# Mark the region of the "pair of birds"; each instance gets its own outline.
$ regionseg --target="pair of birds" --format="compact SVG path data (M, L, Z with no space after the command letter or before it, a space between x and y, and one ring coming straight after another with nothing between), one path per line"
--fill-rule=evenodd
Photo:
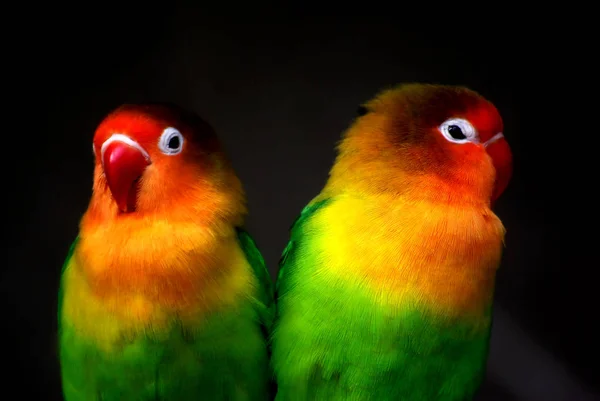
M194 400L379 400L470 400L483 379L488 348L495 274L501 258L505 229L490 207L506 188L511 175L511 151L502 134L503 122L494 105L469 88L442 85L406 84L384 91L359 108L359 115L340 141L336 160L324 189L304 208L291 228L291 238L282 255L278 279L274 287L260 252L243 226L246 209L243 189L210 126L196 115L168 105L124 105L106 117L96 130L93 145L95 160L93 195L63 269L59 299L60 362L65 401Z

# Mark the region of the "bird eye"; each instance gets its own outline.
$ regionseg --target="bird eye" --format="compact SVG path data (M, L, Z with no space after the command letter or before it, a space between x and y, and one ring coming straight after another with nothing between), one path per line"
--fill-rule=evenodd
M163 132L160 137L158 146L163 153L169 155L174 155L180 153L182 149L183 145L184 139L181 133L176 129L172 127L167 127Z
M453 118L447 120L439 126L440 131L448 141L461 144L471 142L478 142L478 138L477 131L470 122L464 119L457 118Z

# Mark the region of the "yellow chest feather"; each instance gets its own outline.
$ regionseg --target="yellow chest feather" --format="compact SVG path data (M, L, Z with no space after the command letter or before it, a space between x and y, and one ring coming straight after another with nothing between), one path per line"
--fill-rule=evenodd
M124 247L102 252L104 260L90 250L84 239L80 241L62 277L63 300L62 323L74 327L80 334L108 349L118 341L143 331L157 338L168 335L172 323L176 322L191 330L201 329L204 316L208 313L217 312L222 308L236 305L241 298L251 296L253 289L257 284L243 252L235 241L219 245L214 244L209 253L187 249L177 257L169 255L162 258L158 252L151 253L155 258L144 264L132 263L127 254L128 250L137 253L136 242ZM178 249L175 245L172 250Z
M504 233L504 228L497 216L487 208L463 207L397 199L392 202L366 200L341 196L316 215L308 224L317 234L317 250L327 255L326 270L340 279L366 289L376 301L391 308L400 309L410 306L433 308L447 315L468 313L481 314L491 302L496 271L500 263Z

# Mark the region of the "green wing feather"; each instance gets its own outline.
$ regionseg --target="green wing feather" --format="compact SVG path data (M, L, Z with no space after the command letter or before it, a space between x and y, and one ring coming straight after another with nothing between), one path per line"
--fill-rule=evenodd
M264 260L254 241L248 232L240 227L236 228L239 243L243 251L259 282L259 288L258 288L256 308L267 336L271 329L275 312L275 305L272 281Z
M331 202L331 198L326 198L313 203L306 205L290 227L290 238L283 252L279 261L279 270L275 288L275 300L281 295L281 290L284 286L285 281L287 274L288 261L295 251L297 242L300 236L299 231L306 220L313 216L316 212L324 207Z
M258 280L259 286L255 306L260 320L261 328L267 344L267 351L270 359L271 350L270 343L270 337L276 313L276 306L274 296L273 283L263 257L249 233L241 227L236 227L238 238L243 251ZM276 383L269 366L269 386L267 400L274 399L276 392Z

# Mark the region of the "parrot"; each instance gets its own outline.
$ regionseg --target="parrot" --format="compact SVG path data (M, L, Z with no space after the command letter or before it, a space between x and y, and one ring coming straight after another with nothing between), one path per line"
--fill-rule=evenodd
M265 401L272 391L268 338L275 311L273 285L263 258L250 234L243 228L247 209L244 190L212 126L193 111L172 103L125 103L107 114L96 128L93 139L94 167L92 195L62 268L58 301L58 355L63 393L65 401L171 401L202 400Z
M291 227L289 240L282 254L275 289L276 314L271 337L271 363L277 386L276 400L345 400L460 401L472 399L484 379L490 338L495 277L504 249L505 226L491 209L512 178L512 152L503 133L503 119L494 104L467 86L412 82L383 88L371 99L359 106L356 116L336 146L335 160L321 192L305 206Z

